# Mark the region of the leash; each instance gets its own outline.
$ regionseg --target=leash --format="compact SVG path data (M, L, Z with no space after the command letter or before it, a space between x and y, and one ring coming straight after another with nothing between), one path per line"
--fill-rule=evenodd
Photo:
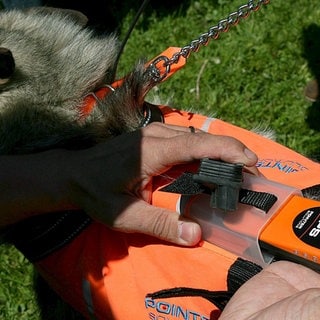
M237 11L230 13L226 18L222 19L215 25L209 28L207 32L200 35L198 39L193 40L187 45L181 48L175 47L170 47L168 48L155 58L147 63L147 73L153 80L155 84L157 84L166 80L173 74L185 65L191 53L198 52L202 46L207 46L212 39L217 40L220 36L221 33L225 33L229 31L230 27L238 25L240 21L249 17L252 12L257 12L261 7L270 3L270 0L249 0L247 4L240 6ZM110 85L104 86L95 92L88 95L80 109L80 120L85 119L92 111L97 101L109 93L115 91L118 87L122 85L123 80L121 78ZM117 57L114 72L115 73L121 54L128 39L141 14L150 0L144 0L137 13L126 34L125 39L122 43L120 51ZM147 122L142 125L144 126L149 123Z
M122 55L124 48L133 30L136 25L138 20L145 8L148 4L150 0L144 0L140 6L133 20L130 25L128 30L125 35L125 36L122 42L118 53L113 71L113 75L115 76L121 55Z
M200 35L198 39L192 40L189 45L182 47L179 52L174 53L170 58L166 55L161 55L154 59L148 67L148 71L150 75L156 83L164 80L171 73L171 69L173 65L178 63L181 58L185 59L189 58L190 54L199 51L200 47L207 46L212 39L217 40L221 33L225 33L229 31L231 26L235 26L239 24L241 20L248 18L252 12L257 12L261 7L270 3L270 0L249 0L248 3L239 7L238 10L231 13L225 18L220 20L217 24L209 28L207 32Z

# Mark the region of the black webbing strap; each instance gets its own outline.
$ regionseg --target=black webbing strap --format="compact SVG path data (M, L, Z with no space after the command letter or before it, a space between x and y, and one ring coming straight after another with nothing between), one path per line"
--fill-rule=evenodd
M304 197L311 199L320 200L320 184L316 184L318 185L314 185L301 190Z
M233 294L247 281L257 274L262 270L262 267L254 263L247 260L241 259L243 258L238 258L231 266L228 272L227 280L227 284L228 292L232 293Z
M181 194L186 195L194 195L202 193L211 193L211 190L198 183L194 181L193 177L193 173L187 172L184 173L175 180L172 183L161 189L161 191ZM259 192L251 190L244 189L240 189L239 198L239 202L245 204L253 206L258 208L262 210L267 213L273 205L277 200L276 196L272 194L264 192Z
M200 297L205 299L209 301L215 305L218 309L223 310L230 299L237 290L247 281L262 270L261 266L246 260L239 258L230 266L228 272L226 281L227 283L227 291L212 291L203 289L184 287L179 287L161 290L153 293L147 294L146 298L147 297L156 300L177 297ZM212 271L208 265L208 272Z
M239 197L239 201L240 203L250 205L260 209L267 213L271 208L277 200L277 197L273 194L264 192L260 192L244 189L240 189Z
M205 299L209 301L217 307L218 309L223 310L225 306L228 302L232 296L232 293L225 291L213 291L202 289L183 287L176 287L178 288L167 289L161 290L154 293L147 294L146 298L147 297L154 300L170 298L179 297L200 297Z
M29 261L34 262L42 259L70 242L83 230L92 222L91 218L81 211L67 211L65 212L51 213L30 218L13 226L6 231L3 237L5 241L13 244L18 250L22 252Z

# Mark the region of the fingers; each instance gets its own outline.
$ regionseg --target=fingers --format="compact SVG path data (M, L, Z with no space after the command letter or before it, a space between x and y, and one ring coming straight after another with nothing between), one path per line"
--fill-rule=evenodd
M225 161L231 163L240 163L247 167L253 167L257 161L257 156L249 150L239 141L231 137L214 135L208 134L203 132L199 132L195 134L191 133L181 133L181 131L166 139L151 137L143 137L141 144L141 162L143 167L142 171L144 171L151 175L162 173L165 170L174 165L187 162L190 162L204 158L210 158ZM252 169L253 173L257 174L257 169ZM151 144L155 147L150 148Z
M148 126L143 129L143 135L145 136L163 138L170 138L178 135L182 135L187 133L191 133L191 131L189 127L178 126L174 125L163 124L159 122L155 122L148 125ZM195 132L200 132L200 130L195 128Z
M294 263L283 261L272 263L272 264L263 270L243 285L235 294L226 307L221 316L221 320L244 319L296 319L315 319L308 317L300 317L299 311L302 315L308 305L302 305L308 301L319 309L320 300L311 302L315 296L315 291L319 297L320 289L320 275L310 269ZM294 313L285 313L291 309ZM299 308L292 308L300 303ZM257 316L251 318L252 314Z
M247 172L256 176L258 176L263 177L263 176L255 166L248 167L246 166L245 165L244 170Z
M139 200L135 200L123 210L121 214L116 217L112 225L113 228L118 229L124 232L137 232L147 234L166 241L180 245L187 246L192 246L197 244L201 238L201 230L199 225L192 221L180 217L178 213L152 206L144 201Z
M279 278L277 279L282 279L292 286L296 290L303 290L307 289L311 287L316 287L320 289L320 274L310 269L299 264L294 263L285 261L280 261L272 264L265 269L262 273L266 273L266 277L271 276Z
M277 297L277 292L281 286L281 281L277 286L273 287L273 291L274 301L270 306L267 302L263 302L266 297L261 294L255 295L252 292L242 304L237 306L234 304L235 298L228 303L226 308L221 315L219 319L224 320L248 320L246 319L257 320L282 319L282 320L301 319L318 319L319 315L320 301L320 289L316 288L310 288L303 291L296 292L282 299ZM257 283L257 286L263 290L262 284Z
M310 288L303 291L300 291L285 299L278 301L266 309L261 311L254 319L282 319L286 320L295 319L319 319L320 297L320 289L316 288Z
M234 163L238 162L248 166L253 166L257 160L257 156L242 143L236 139L231 137L209 134L195 128L195 133L189 128L169 125L165 125L158 123L154 123L144 129L143 137L150 143L148 138L168 138L164 143L159 143L158 154L162 156L164 152L173 154L172 155L168 154L167 163L170 159L172 164L188 161L199 160L199 159L208 157Z
M234 138L209 134L198 130L194 133L188 128L158 124L152 124L140 130L120 136L88 150L82 151L82 158L75 154L77 166L68 167L66 171L71 172L73 191L70 195L71 202L83 209L96 220L123 231L128 232L141 232L178 244L187 246L196 244L201 238L200 228L196 223L184 220L177 214L164 209L154 207L147 203L151 194L150 183L152 177L165 171L174 165L206 158L218 159L233 163L241 163L248 167L253 167L257 160L256 155L246 148L244 144ZM79 176L79 171L84 173ZM110 167L113 171L110 175Z

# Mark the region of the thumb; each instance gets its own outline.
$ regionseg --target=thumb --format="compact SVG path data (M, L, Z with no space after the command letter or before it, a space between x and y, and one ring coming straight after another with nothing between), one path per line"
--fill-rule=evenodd
M138 199L133 202L122 211L115 219L112 226L113 228L118 229L124 232L137 232L147 234L166 241L180 245L187 246L195 246L201 239L201 228L197 223L193 221L180 216L178 213L165 209L153 206L146 202Z

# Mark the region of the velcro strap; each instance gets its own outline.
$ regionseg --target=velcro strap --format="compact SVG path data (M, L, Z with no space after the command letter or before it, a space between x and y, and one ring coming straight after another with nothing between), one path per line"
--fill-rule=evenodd
M211 194L212 190L193 180L193 173L185 172L170 184L165 187L161 189L161 191L174 193L178 193L184 195L194 195L204 193ZM276 196L272 194L264 192L259 192L251 190L244 189L240 189L239 196L239 203L253 206L262 210L267 213L277 200Z
M257 274L262 270L262 267L250 261L242 259L243 258L238 258L231 266L228 272L227 281L228 293L229 291L232 295L233 294L247 281Z
M239 201L240 203L250 205L260 209L267 213L271 208L277 200L277 197L273 194L264 192L260 192L244 189L240 189L239 197Z
M318 185L314 185L301 190L304 197L311 199L319 200L320 196L320 184L316 184Z
M161 189L161 191L165 192L182 194L183 195L194 195L204 193L209 193L210 190L206 190L208 189L203 185L194 181L193 178L193 173L189 172L185 172L176 179L171 183Z

